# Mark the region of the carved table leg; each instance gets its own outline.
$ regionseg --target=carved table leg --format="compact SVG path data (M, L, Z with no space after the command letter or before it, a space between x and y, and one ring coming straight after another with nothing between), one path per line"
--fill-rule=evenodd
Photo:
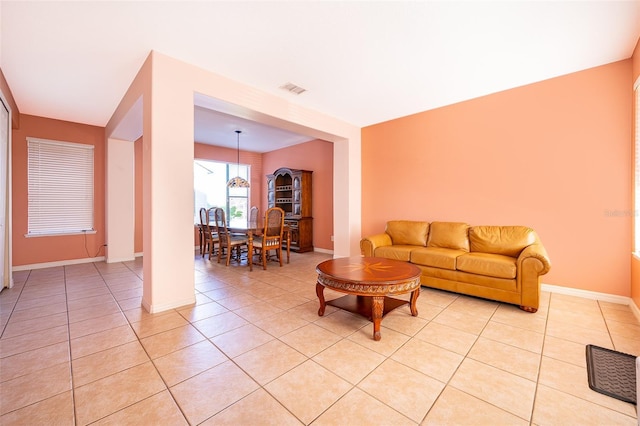
M384 308L384 296L372 296L372 318L374 329L373 337L375 341L379 341L381 339L380 326Z
M319 308L318 313L319 317L324 315L326 305L323 293L324 291L324 286L317 282L316 287L316 293L320 303L320 307Z
M417 289L411 293L410 304L410 310L413 317L417 316L418 314L416 303L420 293L420 289Z

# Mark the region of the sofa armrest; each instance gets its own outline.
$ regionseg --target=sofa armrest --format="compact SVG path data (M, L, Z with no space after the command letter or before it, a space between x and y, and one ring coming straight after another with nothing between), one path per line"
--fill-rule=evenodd
M521 295L520 308L528 312L535 312L538 310L540 301L540 276L546 274L550 269L550 260L544 247L539 241L525 248L520 254L517 260L517 280Z
M366 257L373 257L375 253L376 248L384 246L388 246L392 245L392 241L390 236L386 233L382 233L361 239L360 244L361 254Z
M518 268L520 269L524 261L532 258L537 260L540 262L536 266L536 270L539 275L544 275L549 271L551 266L549 258L545 248L541 243L538 242L526 247L520 254L518 258Z

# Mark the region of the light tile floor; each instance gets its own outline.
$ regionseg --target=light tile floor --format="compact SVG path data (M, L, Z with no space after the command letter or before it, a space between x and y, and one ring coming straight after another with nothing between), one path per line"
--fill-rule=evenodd
M382 341L373 342L371 322L328 306L324 317L318 317L315 290L315 266L330 256L318 253L292 254L291 263L281 267L272 262L266 271L237 265L226 267L195 255L196 304L152 315L140 308L142 260L115 264L95 263L14 273L15 288L0 292L1 337L0 342L0 425L71 425L102 424L175 425L185 424L274 425L449 424L500 425L636 424L636 407L588 389L584 346L589 343L640 355L640 325L627 306L543 292L541 308L536 314L525 313L514 306L423 288L418 301L419 317L412 317L405 305L382 319ZM340 294L324 291L328 300Z

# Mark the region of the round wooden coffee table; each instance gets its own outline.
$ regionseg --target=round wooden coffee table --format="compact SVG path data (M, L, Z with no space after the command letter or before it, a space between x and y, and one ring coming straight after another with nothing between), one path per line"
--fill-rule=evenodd
M407 262L375 257L353 257L327 260L317 265L316 269L318 276L316 291L320 304L318 315L323 316L327 304L361 315L373 322L373 338L377 341L381 339L380 328L381 320L387 313L400 306L409 303L411 314L417 316L416 302L420 292L420 280L421 270L416 266ZM325 302L324 291L325 287L348 294L340 298ZM396 299L388 296L410 293L410 301Z

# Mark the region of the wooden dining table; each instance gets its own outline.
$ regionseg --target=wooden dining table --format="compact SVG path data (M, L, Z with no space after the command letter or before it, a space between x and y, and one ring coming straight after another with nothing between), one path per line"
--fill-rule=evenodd
M253 241L254 235L258 235L262 232L263 228L256 225L258 224L247 224L246 226L238 225L233 226L229 225L227 227L228 232L234 234L245 234L248 238L248 262L251 271L252 269L252 263L250 255L253 251ZM283 232L283 237L286 242L287 264L290 262L290 228L288 225L284 225ZM215 229L215 223L211 221L210 226Z

